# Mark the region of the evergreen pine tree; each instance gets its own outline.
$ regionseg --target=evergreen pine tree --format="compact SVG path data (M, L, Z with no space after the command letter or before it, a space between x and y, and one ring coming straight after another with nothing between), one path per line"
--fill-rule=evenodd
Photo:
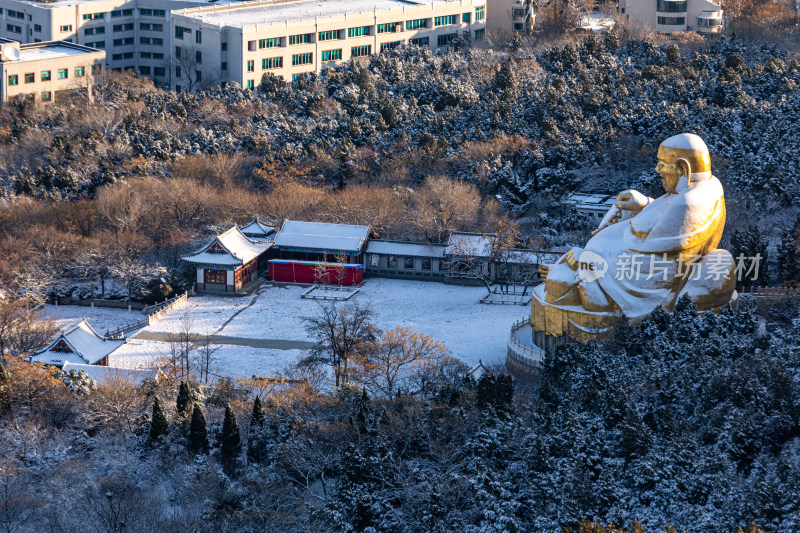
M206 453L209 446L207 435L206 422L205 417L201 408L199 405L195 404L192 412L189 433L189 448L194 453Z
M189 388L187 383L181 380L176 401L176 411L179 416L183 416L188 414L189 405L191 401Z
M250 427L252 432L254 427L259 427L263 426L265 420L266 414L259 396L257 396L253 404L253 408L251 418L251 423Z
M229 404L226 404L221 440L221 454L223 467L227 473L232 472L236 461L241 451L241 443L238 424L235 416Z
M150 427L150 433L149 435L150 441L156 441L159 437L168 435L168 421L158 398L156 398L153 405L152 416Z
M10 377L1 362L0 365L0 413L9 411L9 399Z
M361 398L358 405L356 419L356 423L359 427L361 434L366 434L369 430L368 424L369 412L369 400L366 389L363 389Z

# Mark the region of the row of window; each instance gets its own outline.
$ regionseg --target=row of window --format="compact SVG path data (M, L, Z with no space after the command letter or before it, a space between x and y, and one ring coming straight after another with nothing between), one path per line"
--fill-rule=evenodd
M163 38L158 38L140 37L140 44L159 46L163 46ZM133 36L128 38L113 39L113 46L118 47L116 46L134 45L134 40ZM97 49L105 49L106 45L106 41L97 41L95 42L87 42L86 45ZM163 58L163 54L160 54Z
M158 9L140 8L139 11L140 16L145 16L166 17L166 10ZM105 12L99 12L97 13L87 13L82 15L82 20L88 21L89 20L105 19ZM133 9L124 9L122 10L115 10L110 12L112 18L116 18L124 16L133 16Z
M69 78L69 71L68 67L63 69L57 69L57 79L61 80ZM40 80L44 82L52 80L52 70L40 71ZM36 79L35 73L25 73L23 76L24 84L35 83ZM19 85L19 75L13 74L15 75L8 75L8 86L14 86ZM86 72L84 66L74 67L74 77L84 77ZM97 73L102 69L101 65L92 65L92 72Z
M391 255L387 257L387 268L391 269L410 270L415 270L415 257L395 256ZM420 258L420 266L422 271L432 271L432 262L431 258ZM369 260L371 267L380 267L380 256L375 254L370 254Z
M394 22L377 24L375 32L379 34L401 32L405 30L415 30L429 27L429 19L424 18L400 22ZM280 47L284 38L277 37L266 39L248 41L248 51L255 51L261 49ZM345 38L345 29L338 30L328 30L317 33L317 41L322 42L334 40L341 40ZM289 46L312 43L314 34L309 32L304 34L290 35L287 40ZM347 38L367 36L373 34L371 26L350 27L346 31ZM447 15L433 18L434 26L459 24L459 15ZM475 20L483 20L485 16L485 6L476 7ZM464 23L468 23L472 20L471 13L463 13L460 20ZM176 37L178 29L176 26Z
M164 54L162 53L140 52L140 57L143 59L147 59L164 60ZM119 61L129 59L133 59L134 55L134 52L127 52L123 53L112 54L112 61Z
M662 25L685 25L685 17L671 17L657 16L657 24Z
M698 27L718 27L722 25L722 18L702 18L698 17Z
M657 0L657 12L678 13L685 13L687 10L687 0Z
M166 72L165 67L155 67L145 66L139 66L139 72L144 75L148 76L152 74L154 76L161 77L166 76Z

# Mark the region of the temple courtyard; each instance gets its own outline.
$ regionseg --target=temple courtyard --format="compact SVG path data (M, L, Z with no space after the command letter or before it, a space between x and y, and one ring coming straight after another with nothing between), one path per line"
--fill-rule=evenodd
M111 354L109 365L129 368L151 367L170 356L174 348L176 334L189 334L196 348L193 356L198 357L208 343L213 350L211 374L235 377L280 375L312 346L314 340L306 332L304 318L320 315L320 306L331 303L300 297L309 288L305 286L272 284L265 282L251 295L244 297L205 295L190 298L184 306L173 311L160 320L130 335L126 344ZM470 287L433 282L372 278L367 280L353 298L335 305L346 305L350 302L369 305L375 314L376 326L385 329L404 327L432 336L449 348L456 357L471 366L482 360L485 365L505 363L510 326L531 311L528 306L480 304L487 291L482 287ZM45 311L63 327L85 317L99 333L142 318L140 312L115 309L47 305Z

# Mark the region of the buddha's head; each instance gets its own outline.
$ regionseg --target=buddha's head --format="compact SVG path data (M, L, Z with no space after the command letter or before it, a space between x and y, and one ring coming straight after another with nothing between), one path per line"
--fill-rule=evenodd
M699 136L692 134L684 133L666 139L660 146L658 150L658 163L655 169L662 177L662 184L665 190L670 193L676 193L681 178L686 176L687 184L708 179L711 175L710 157L707 146Z

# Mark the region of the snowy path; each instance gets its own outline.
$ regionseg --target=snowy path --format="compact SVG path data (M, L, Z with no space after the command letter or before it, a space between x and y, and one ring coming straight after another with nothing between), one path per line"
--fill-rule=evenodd
M316 343L304 341L272 339L255 339L216 335L211 335L207 336L198 334L188 334L189 342L198 344L205 343L208 338L213 345L228 345L243 346L255 348L286 350L303 350L313 348ZM175 338L175 334L141 331L130 337L131 339L164 342L169 342Z

